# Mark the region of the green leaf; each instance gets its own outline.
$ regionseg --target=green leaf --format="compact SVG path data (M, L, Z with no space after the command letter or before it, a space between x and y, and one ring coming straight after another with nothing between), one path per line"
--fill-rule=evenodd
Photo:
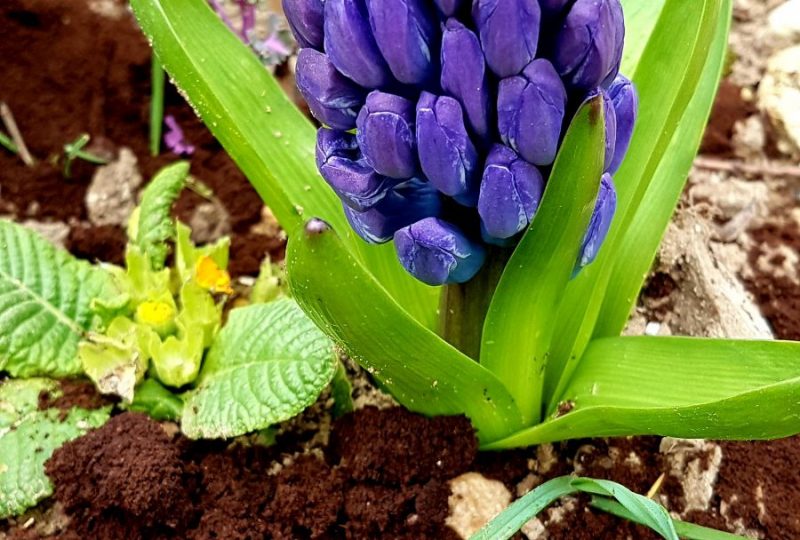
M258 304L233 310L229 318L209 352L196 390L189 394L183 413L182 429L190 438L217 438L230 437L261 429L293 417L314 402L333 377L338 361L329 340L300 309L291 299L282 299L266 304Z
M723 71L731 22L732 0L723 0L723 15L719 19L714 41L705 71L685 115L686 120L680 124L644 196L636 209L630 225L616 247L616 262L613 266L607 290L594 333L595 336L615 336L621 333L629 317L645 279L658 250L659 245L685 185L691 167L701 142Z
M169 251L167 241L175 238L175 221L172 217L171 212L172 207L186 183L186 179L189 173L189 162L180 161L165 167L159 171L147 186L143 192L136 229L137 233L136 243L149 258L153 270L162 270Z
M490 441L521 427L521 418L512 398L499 380L489 371L461 353L409 316L388 294L350 255L335 232L320 222L316 221L290 237L287 252L289 283L293 296L320 328L347 350L351 357L382 383L402 405L413 411L433 416L465 414L470 417L482 440Z
M132 0L131 5L140 24L165 68L212 132L236 162L287 231L294 231L308 217L320 217L344 233L347 246L405 309L424 324L434 328L439 289L426 286L415 280L401 268L392 245L374 246L366 244L350 231L338 199L316 171L314 153L316 142L315 128L284 93L277 81L263 66L258 59L219 19L204 0Z
M335 419L353 411L354 405L352 398L352 386L347 376L346 371L342 362L338 362L336 371L331 382L331 396L334 400L333 415Z
M480 357L482 365L494 373L505 385L517 402L525 423L537 422L540 417L544 368L554 329L553 318L563 291L573 273L581 244L594 208L603 168L605 128L602 100L599 96L584 105L573 119L557 158L540 206L533 222L508 262L492 299L484 325Z
M136 388L134 400L128 407L129 410L144 413L159 421L177 421L181 416L184 403L182 399L167 389L154 379L147 378Z
M89 306L94 298L112 297L114 291L110 275L103 270L72 257L65 251L58 249L32 231L6 220L0 220L0 371L4 370L16 377L28 377L38 375L61 377L80 373L80 364L77 358L77 345L83 334L91 328L94 316Z
M688 540L746 540L746 537L728 533L682 521L673 519L672 522L679 537ZM638 522L637 517L624 506L612 499L601 497L593 497L590 505L598 509L630 521Z
M611 277L612 268L619 263L622 272L628 262L619 258L619 245L631 230L631 220L655 176L659 165L681 125L688 123L702 125L705 117L688 118L685 114L690 101L696 94L701 75L709 70L718 73L718 67L709 63L712 40L720 23L722 0L700 0L689 2L682 0L666 0L657 23L644 50L633 78L640 96L639 116L628 155L615 177L618 196L618 209L607 239L596 261L571 282L565 291L556 318L557 329L545 376L545 399L553 410L555 399L562 392L591 338ZM659 203L673 211L674 201L664 200Z
M528 522L556 500L565 496L582 492L613 498L623 506L635 521L650 528L667 540L678 540L678 536L669 514L664 508L648 498L634 493L618 483L609 481L565 476L548 481L514 502L496 518L470 538L470 540L505 540L510 538Z
M621 0L625 22L625 41L621 69L621 73L635 73L646 46L658 21L665 4L667 0Z
M11 380L0 384L0 519L18 515L52 493L52 486L44 471L44 464L54 451L66 442L82 435L90 429L101 426L109 417L109 411L105 409L90 411L82 409L72 409L64 419L62 411L51 409L43 411L38 411L38 398L42 390L57 395L57 382L41 379Z
M714 340L687 338L619 337L592 341L562 397L562 402L569 404L570 412L486 446L491 449L509 448L567 439L655 434L672 437L747 440L786 437L800 432L800 363L800 342Z

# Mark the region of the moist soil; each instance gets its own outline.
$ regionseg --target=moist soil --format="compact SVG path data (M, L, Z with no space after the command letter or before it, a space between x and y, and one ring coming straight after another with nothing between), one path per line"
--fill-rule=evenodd
M62 516L49 525L48 537L69 538L351 538L446 539L459 537L447 524L451 481L470 471L502 482L514 497L554 476L573 473L614 480L645 494L665 474L657 498L673 512L690 521L757 537L782 540L800 538L800 438L750 443L709 443L696 451L686 468L678 471L663 439L653 437L575 441L510 452L478 453L474 432L463 417L426 419L397 408L383 410L367 407L333 422L329 444L307 445L314 436L288 430L269 448L248 440L195 442L182 437L174 424L159 424L137 413L119 413L107 424L58 450L46 466L56 492L38 511ZM28 168L14 155L0 151L0 215L68 224L67 248L84 259L121 262L125 239L122 227L90 224L84 198L96 166L77 160L68 179L58 158L64 144L87 132L93 138L89 150L112 158L123 146L132 149L145 179L178 157L165 150L155 158L148 152L150 52L130 16L116 0L6 0L0 8L0 69L0 99L9 105L37 164ZM237 167L169 84L165 112L176 117L196 152L190 157L193 175L212 188L230 218L233 275L254 275L265 253L282 259L284 244L279 235L257 232L263 205ZM657 537L645 529L591 509L583 497L562 501L541 514L542 525L550 539L648 539ZM747 282L778 338L800 339L800 290L794 279L757 271ZM722 158L731 156L730 140L735 123L754 111L743 106L738 86L724 85L703 149ZM97 407L108 405L86 382L64 381L60 397L40 396L41 408ZM777 223L752 232L754 262L779 243L800 251L797 226ZM696 471L712 471L703 509L689 508L686 479ZM0 537L39 538L44 530L26 517L0 525ZM202 198L187 191L176 206L176 214L187 223ZM655 276L645 294L667 296L674 285L667 275ZM90 4L116 7L116 17L103 16L86 7Z

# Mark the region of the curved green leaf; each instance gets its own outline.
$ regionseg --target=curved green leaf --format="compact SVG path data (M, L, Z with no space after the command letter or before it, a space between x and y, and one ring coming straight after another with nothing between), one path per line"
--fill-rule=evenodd
M110 275L103 270L72 257L65 251L55 247L32 231L6 220L0 220L0 371L4 370L16 377L43 375L61 377L80 373L81 367L77 357L78 342L86 331L92 327L93 315L90 306L93 299L111 297L113 286Z
M553 318L563 291L572 276L579 253L580 246L594 208L603 168L603 156L605 141L605 124L602 101L599 96L584 105L577 113L570 126L556 161L541 203L533 222L508 262L492 299L484 324L480 356L481 364L495 374L505 385L514 397L526 423L537 422L541 415L541 397L544 368L554 329Z
M185 185L190 166L188 162L180 161L160 170L146 187L143 193L138 216L136 243L149 258L153 270L162 270L169 250L167 241L175 238L175 222L171 215L171 209Z
M132 411L141 412L146 414L159 421L178 421L181 416L184 403L182 399L167 389L154 379L147 378L136 389L133 401L127 408Z
M433 329L439 289L420 284L406 273L398 263L392 245L372 246L365 243L350 231L338 199L316 171L314 153L316 139L314 127L285 94L277 82L256 57L219 19L204 0L132 0L131 5L140 24L165 68L211 131L236 162L287 231L294 231L307 216L321 217L344 233L346 245L410 314Z
M186 399L181 428L191 438L220 438L238 436L291 418L313 403L331 380L336 370L338 361L330 341L299 308L293 300L282 299L266 304L257 304L234 310L209 351L196 388Z
M471 418L481 440L490 441L522 427L521 419L513 399L500 382L491 372L464 355L410 317L388 294L386 290L353 259L335 233L321 222L314 221L305 230L290 236L287 252L289 283L293 296L319 327L348 351L352 358L386 386L399 402L410 410L433 416L465 414Z
M686 438L737 439L745 440L778 438L800 433L800 342L714 340L686 338L618 337L595 340L589 346L562 397L569 412L487 446L493 450L567 439L650 434Z

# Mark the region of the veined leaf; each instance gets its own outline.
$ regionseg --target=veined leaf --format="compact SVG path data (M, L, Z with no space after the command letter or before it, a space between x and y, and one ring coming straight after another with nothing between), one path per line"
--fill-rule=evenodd
M365 270L349 254L334 231L320 221L312 221L306 229L291 235L287 250L287 261L290 289L297 301L321 329L347 350L352 358L386 386L401 404L413 411L433 416L463 414L470 417L482 440L492 440L521 427L521 418L512 397L492 373L457 350L409 316Z
M285 94L277 82L256 57L219 19L204 0L132 0L131 5L141 26L165 68L212 132L236 162L287 231L293 231L309 216L321 217L344 234L347 246L404 308L419 321L433 328L439 289L425 286L407 274L396 259L393 246L369 246L350 231L338 199L317 173L314 158L315 128Z
M44 464L54 451L66 442L84 434L90 429L101 426L108 418L110 412L106 409L90 411L82 409L73 409L63 418L63 413L55 409L38 411L38 399L41 392L46 391L52 395L58 393L57 382L45 379L28 379L24 380L10 380L0 384L0 519L18 515L52 493L52 485L44 472Z
M493 297L485 320L480 355L481 365L493 372L505 385L517 402L525 423L537 422L540 417L544 368L554 329L553 318L563 291L572 275L578 258L581 241L586 232L595 203L602 173L605 138L605 125L602 98L598 96L581 107L571 124L555 163L541 203L533 222L507 264Z
M175 237L175 222L171 215L171 209L184 186L189 172L189 162L179 161L160 170L151 181L144 190L138 216L136 243L149 258L153 270L159 271L163 268L168 252L167 241Z
M266 304L257 304L234 310L209 351L196 388L187 398L183 413L182 426L184 433L193 438L221 438L235 436L260 429L291 418L313 403L332 379L338 364L331 342L300 309L292 299L282 299Z
M719 68L708 61L712 40L720 23L722 0L699 0L691 2L680 0L667 0L645 49L633 78L640 96L639 116L628 155L615 177L618 196L618 209L608 237L596 261L571 282L564 293L557 315L557 329L545 376L545 399L553 410L555 397L560 395L591 337L608 287L614 265L621 263L620 271L624 271L626 262L619 259L619 246L631 228L631 219L652 182L658 168L681 123L702 123L705 119L686 117L687 106L695 95L702 73L710 70L716 74ZM669 200L660 202L664 207L673 203Z
M621 0L625 22L625 41L621 68L621 72L627 74L635 73L642 55L663 10L666 0Z
M605 480L564 476L553 479L543 484L514 502L496 518L470 538L470 540L505 540L512 537L517 532L530 520L559 498L579 492L588 493L614 499L625 509L634 521L650 528L668 540L679 540L673 523L666 510L660 505L644 496L634 493L618 483Z
M595 340L591 343L560 400L569 405L570 412L486 446L491 449L510 448L566 439L654 434L684 438L737 439L745 440L778 438L800 433L800 342L714 340L687 338L619 337Z
M159 421L178 421L181 416L184 403L181 398L176 395L163 386L155 379L147 378L137 387L133 401L127 408L132 411L141 412L146 414Z
M17 378L43 375L61 377L80 373L81 368L77 356L78 343L84 333L91 328L93 316L90 306L92 299L112 297L113 286L110 276L103 270L72 257L65 251L58 249L32 231L6 220L0 220L0 371L6 371Z

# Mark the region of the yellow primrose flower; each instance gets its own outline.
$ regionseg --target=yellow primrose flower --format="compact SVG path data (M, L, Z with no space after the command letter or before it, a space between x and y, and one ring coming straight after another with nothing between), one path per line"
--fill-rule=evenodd
M224 293L229 295L233 293L230 276L227 271L219 267L214 260L207 256L203 256L197 262L195 269L195 281L202 287L214 293Z
M136 310L136 320L154 327L158 327L166 324L171 321L175 314L174 308L171 304L161 301L145 301L138 306Z

